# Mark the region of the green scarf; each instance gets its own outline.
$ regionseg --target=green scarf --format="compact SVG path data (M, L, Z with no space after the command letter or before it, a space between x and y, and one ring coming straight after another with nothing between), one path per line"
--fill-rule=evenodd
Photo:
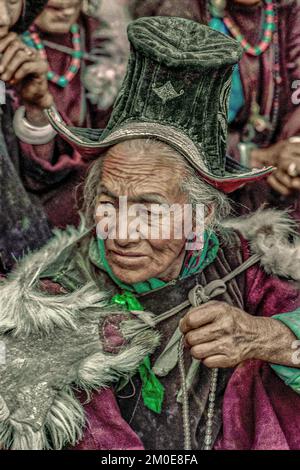
M104 241L98 238L97 243L100 256L100 266L123 291L123 293L115 295L111 300L112 303L117 304L130 311L142 311L143 307L134 294L142 294L158 288L164 287L167 283L157 278L152 278L147 281L128 285L120 281L113 273L108 263L106 258ZM145 406L154 412L159 414L161 413L164 396L164 388L151 369L150 357L146 357L139 367L139 372L142 383L142 397ZM193 253L188 252L185 259L181 273L179 277L181 279L201 271L216 259L219 248L219 241L214 232L205 232L204 239L204 245L201 253L197 252Z
M204 243L203 248L200 253L198 251L191 253L188 251L179 277L179 280L201 271L212 262L213 262L217 255L219 248L219 241L215 233L207 230L204 235ZM97 240L101 267L120 288L125 291L140 294L146 293L158 288L164 287L167 283L157 278L151 278L144 282L135 283L130 285L124 283L117 278L112 271L107 261L105 251L105 245L103 239L98 238Z

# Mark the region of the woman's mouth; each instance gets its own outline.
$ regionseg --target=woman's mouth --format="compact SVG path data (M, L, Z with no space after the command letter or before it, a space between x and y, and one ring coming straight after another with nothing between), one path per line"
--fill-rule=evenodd
M73 8L64 8L52 6L47 6L46 9L54 15L55 15L55 20L65 20L66 18L70 18L74 16L76 10L72 7Z
M142 253L114 251L110 251L108 256L110 257L113 262L115 262L120 265L134 266L136 265L143 264L147 261L148 257L148 256Z

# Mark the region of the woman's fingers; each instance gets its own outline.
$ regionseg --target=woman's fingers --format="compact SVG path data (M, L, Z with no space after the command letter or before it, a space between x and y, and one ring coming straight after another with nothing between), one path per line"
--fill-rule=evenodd
M18 38L17 34L15 33L10 32L10 33L0 40L0 53L2 53L3 54L7 47Z
M278 163L278 168L285 171L285 172L289 173L289 170L292 165L294 170L300 174L300 154L293 153L288 157L280 159L280 161Z
M294 179L285 172L280 169L279 169L273 173L278 182L285 186L288 189L292 189L293 185L292 183Z
M219 329L213 324L209 324L204 326L200 328L189 331L185 336L185 342L188 347L192 347L198 344L206 343L220 338L223 332Z
M1 58L0 65L0 74L2 74L6 72L7 71L11 71L13 67L12 64L17 55L19 58L20 56L27 57L32 57L36 54L35 53L32 49L27 48L24 44L19 41L21 40L16 40L12 42L11 42L3 54Z
M18 50L14 55L2 75L0 71L0 78L4 81L9 82L14 76L20 67L26 62L31 62L32 64L32 55L30 55L25 51Z
M27 47L15 33L10 33L4 38L0 40L0 79L7 82L11 85L16 86L21 98L29 103L46 108L53 104L53 97L49 92L46 74L48 70L48 65L34 49Z
M189 331L194 329L199 328L204 325L212 322L219 313L220 308L219 307L219 303L212 301L198 307L194 307L190 309L187 313L180 321L179 326L182 333L185 334Z
M39 61L28 61L23 63L18 69L15 74L13 78L14 79L16 83L18 83L23 80L26 76L30 75L41 76L41 81L43 78L47 71L47 63L41 60L37 60Z
M294 179L293 177L292 184L292 188L298 191L300 191L300 177L295 177Z
M292 190L288 188L278 180L275 174L273 172L273 174L269 176L267 181L272 188L279 193L284 196L288 196L291 195L292 191Z
M0 62L0 76L1 80L9 82L14 76L16 72L24 62L28 62L39 61L40 59L36 52L32 49L27 47L16 35L11 35L4 45L4 41L0 41L0 46L1 44L3 50L2 55Z
M215 341L211 341L211 342L200 344L194 345L196 346L191 347L190 352L193 357L198 360L202 360L208 357L213 356L217 354L223 354L219 343Z

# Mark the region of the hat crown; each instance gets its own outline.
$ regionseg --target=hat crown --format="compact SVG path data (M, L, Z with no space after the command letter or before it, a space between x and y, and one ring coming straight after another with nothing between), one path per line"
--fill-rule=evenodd
M183 18L152 17L138 19L128 26L128 36L131 43L131 52L126 76L116 101L111 118L102 137L105 138L111 133L126 125L133 126L148 122L148 135L166 140L166 133L173 134L173 140L187 140L191 147L195 147L198 156L188 161L197 169L206 170L216 176L225 176L228 101L231 85L232 68L241 54L241 48L236 41L208 27Z
M185 67L201 69L217 68L237 63L242 54L242 48L235 40L206 26L187 19L174 17L152 17L150 18L141 18L131 23L128 27L128 37L132 45L137 51L154 60L169 67Z
M228 100L231 87L232 67L242 55L242 50L237 41L204 25L181 18L171 17L152 17L138 19L129 25L128 32L131 48L126 75L114 105L113 112L105 130L69 128L53 110L47 114L51 122L61 135L77 149L89 157L93 155L98 156L100 151L125 140L139 138L155 138L166 143L183 155L205 181L225 192L230 192L247 182L262 178L271 172L272 168L254 171L243 167L226 156L228 118Z

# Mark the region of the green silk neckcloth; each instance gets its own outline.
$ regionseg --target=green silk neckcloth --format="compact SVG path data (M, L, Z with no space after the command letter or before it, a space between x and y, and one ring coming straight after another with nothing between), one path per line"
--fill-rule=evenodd
M182 279L198 272L199 272L214 261L217 255L219 248L219 241L215 233L210 231L205 231L204 236L204 244L201 252L197 251L193 252L187 252L179 278ZM164 287L167 283L158 278L151 278L146 281L136 283L129 285L119 280L114 274L110 267L106 257L104 240L100 238L97 238L98 250L100 257L100 264L98 261L97 266L104 270L121 290L138 294L142 294L158 288Z

